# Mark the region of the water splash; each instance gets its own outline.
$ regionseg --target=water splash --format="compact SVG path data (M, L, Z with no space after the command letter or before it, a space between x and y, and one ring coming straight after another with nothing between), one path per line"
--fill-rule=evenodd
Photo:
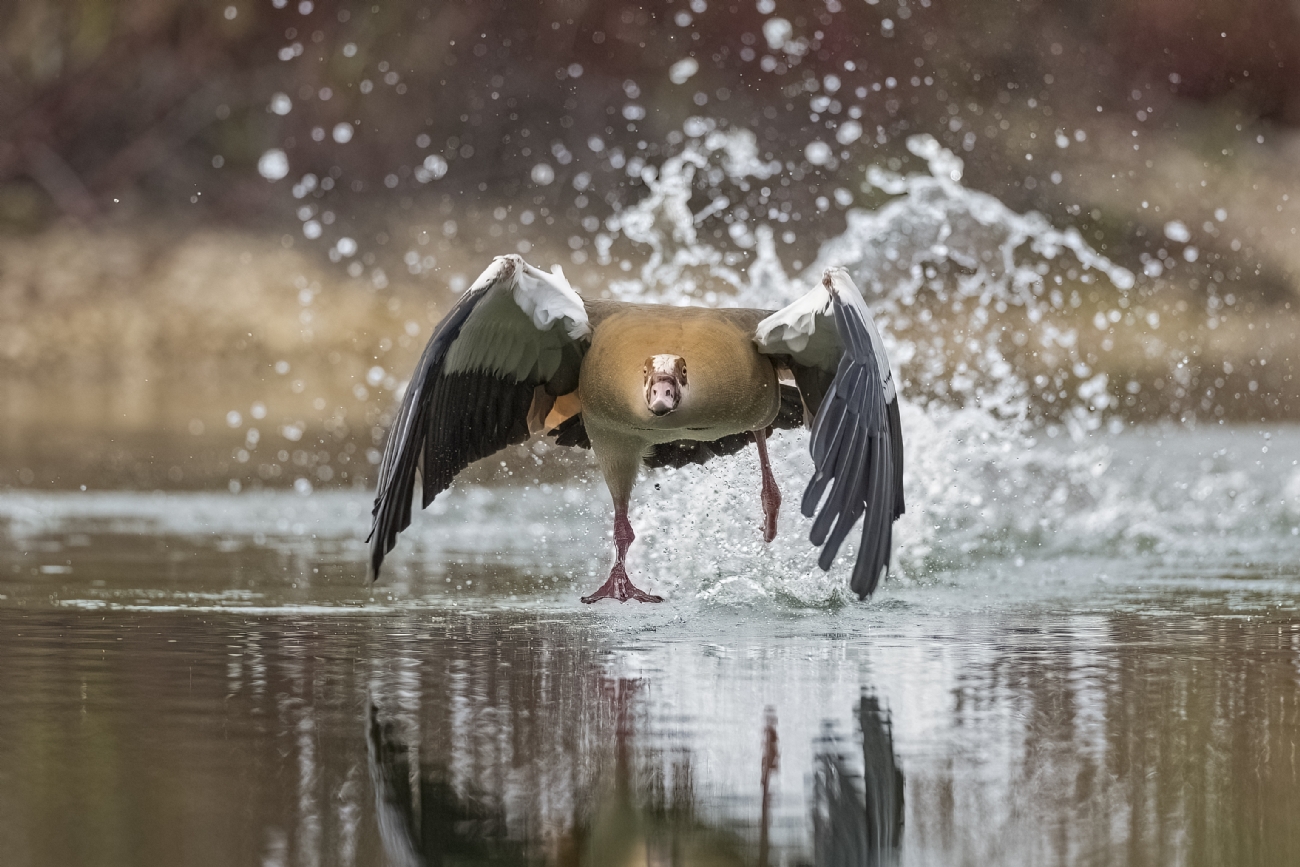
M1092 249L1075 228L1057 229L1039 212L1017 213L992 196L962 186L963 162L929 135L917 135L907 141L908 150L926 160L929 172L904 176L873 167L867 171L867 185L893 198L877 210L850 210L845 232L823 244L805 280L834 265L847 268L869 297L876 296L875 312L888 333L921 332L908 341L893 340L891 356L923 394L944 404L984 404L1009 417L1023 418L1036 412L1040 418L1062 421L1075 439L1098 428L1111 401L1105 374L1095 374L1080 347L1069 292L1106 280L1122 296L1134 287L1134 275ZM1020 347L1031 347L1044 359L1036 389L1052 399L1030 401L1030 378L1011 359Z
M1039 213L1017 213L993 197L961 185L963 162L929 136L913 136L907 144L929 171L904 175L871 167L863 191L886 198L877 210L849 210L845 232L823 243L811 267L792 279L777 256L771 224L749 225L740 202L754 185L774 176L781 165L760 160L753 134L700 119L688 125L685 146L656 170L636 167L649 194L610 220L598 243L600 261L608 264L620 249L646 260L639 273L610 287L617 298L775 308L799 297L830 265L846 266L868 296L903 384L902 415L907 445L907 514L896 526L895 572L911 580L959 567L1048 534L1106 495L1099 481L1109 459L1104 447L1084 445L1111 405L1105 375L1092 372L1069 317L1068 287L1104 282L1121 295L1134 287L1134 276L1091 248L1074 228L1058 229ZM840 566L828 576L815 568L815 550L806 542L807 524L792 508L812 471L803 434L777 434L771 448L787 498L781 537L769 547L761 544L757 459L750 453L653 477L667 503L633 516L640 543L632 548L632 565L648 569L659 585L729 604L767 597L807 605L836 605L849 598ZM723 218L730 244L718 246L700 228ZM1045 449L1040 441L1064 430L1074 443L1070 449ZM1035 371L1023 366L1028 351L1041 359ZM840 562L851 562L853 547L847 545Z
M615 253L623 252L645 260L636 277L612 282L609 289L618 298L684 305L698 300L711 305L746 303L744 288L749 285L740 267L745 257L737 251L759 243L743 222L734 219L733 199L750 191L752 183L776 176L782 170L782 163L759 158L756 135L747 129L719 129L713 119L691 118L684 129L688 137L682 151L666 159L659 168L632 164L627 171L648 186L648 194L607 221L607 230L596 237L597 262L609 266ZM713 219L728 221L728 234L736 247L728 250L702 241L699 228ZM690 206L703 187L719 191L696 211ZM776 261L768 231L766 264ZM727 186L735 187L731 196L720 191Z

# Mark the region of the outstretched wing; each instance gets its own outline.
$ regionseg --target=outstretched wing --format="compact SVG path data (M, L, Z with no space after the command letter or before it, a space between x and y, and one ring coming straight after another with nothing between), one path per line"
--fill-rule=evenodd
M786 357L809 414L814 417L810 445L815 471L800 505L805 516L816 515L810 535L812 544L822 547L819 566L828 570L841 544L859 517L863 517L862 538L850 586L862 599L871 594L887 570L892 547L892 523L905 512L902 482L903 450L896 389L881 339L858 289L843 269L829 269L817 287L785 308L764 319L756 328L755 341L762 353Z
M436 327L408 385L381 462L370 541L370 580L377 578L383 558L395 546L397 535L409 525L417 469L423 478L423 507L449 486L455 475L474 461L526 439L541 426L557 396L575 391L590 329L583 302L559 271L551 275L527 264L521 257L514 255L497 257Z

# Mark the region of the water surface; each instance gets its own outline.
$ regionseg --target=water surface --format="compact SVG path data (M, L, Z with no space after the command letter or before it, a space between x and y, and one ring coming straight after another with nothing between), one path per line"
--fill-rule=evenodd
M695 515L701 528L669 554L643 553L633 568L670 601L660 607L576 604L608 564L603 494L593 481L456 490L404 535L390 574L372 590L361 583L368 501L365 492L4 495L0 507L0 835L8 864L1030 864L1286 864L1300 860L1300 621L1295 600L1300 584L1300 432L1215 430L1150 432L1107 440L1104 470L1062 502L984 504L984 529L970 530L970 513L916 505L901 528L897 572L869 605L848 603L780 551L759 556L741 581L724 570L757 532L757 486L734 495L739 516ZM666 474L641 484L671 500L692 477ZM807 526L787 513L781 540L796 551ZM661 532L652 516L641 516L642 541ZM724 558L708 539L740 539ZM916 545L922 520L940 527Z

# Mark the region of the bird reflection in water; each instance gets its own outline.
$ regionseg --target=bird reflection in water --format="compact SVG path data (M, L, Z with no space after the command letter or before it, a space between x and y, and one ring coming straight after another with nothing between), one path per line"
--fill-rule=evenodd
M831 735L824 737L815 761L813 825L816 867L860 867L896 864L902 835L904 798L903 775L893 748L891 721L874 695L864 691L858 709L863 761L863 772L860 792L856 776L846 766L847 758L838 748L838 741Z
M508 840L504 812L498 807L458 794L449 782L421 767L411 768L411 748L397 736L395 722L381 720L374 702L369 704L367 727L368 765L375 796L377 824L382 844L391 867L438 867L443 864L508 865L527 863L522 845Z
M654 763L649 771L638 769L634 747L636 737L633 701L642 685L638 680L606 679L601 690L615 717L615 756L612 785L587 825L576 832L573 864L660 867L705 867L738 867L752 863L746 854L747 844L741 837L716 827L702 816L695 795L690 753L674 761L671 787L666 786L660 763Z
M524 840L511 832L502 806L457 790L442 775L413 757L414 751L401 739L395 722L382 720L377 706L370 702L366 727L370 776L374 790L378 831L389 863L398 867L434 867L438 865L626 865L630 867L733 867L773 864L770 839L773 777L779 770L777 718L773 708L766 711L758 779L761 789L761 813L757 854L751 841L707 822L696 805L689 755L674 766L672 785L665 785L663 772L636 766L633 700L640 682L626 679L605 679L600 686L616 724L612 779L588 817L576 819L568 830L546 834L547 840ZM815 867L851 867L895 864L902 827L903 779L894 754L889 720L874 697L865 693L859 706L864 772L861 778L849 768L836 738L822 737L815 762L813 813Z
M665 785L664 774L636 766L633 700L641 684L633 679L604 679L601 684L601 696L609 703L615 731L612 782L591 801L595 806L588 817L576 817L573 826L560 832L548 828L542 839L521 840L509 830L504 811L466 793L460 793L435 770L424 765L412 767L412 749L400 738L396 724L382 720L376 704L370 703L367 724L369 770L374 789L378 829L388 861L396 867L419 867L439 865L554 865L558 867L584 867L588 865L735 867L752 864L752 851L741 837L707 824L697 812L688 755L674 765L671 785Z

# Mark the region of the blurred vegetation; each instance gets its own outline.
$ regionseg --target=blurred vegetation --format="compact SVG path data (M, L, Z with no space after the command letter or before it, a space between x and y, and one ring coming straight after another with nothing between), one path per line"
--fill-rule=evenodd
M1239 161L1259 132L1286 131L1300 121L1300 19L1285 0L1207 0L1189 5L1159 0L934 3L929 0L804 3L755 0L629 3L564 0L364 4L279 0L202 4L170 0L18 0L0 44L0 187L9 224L36 229L59 215L102 220L119 211L191 213L191 196L206 219L258 220L289 206L256 173L257 158L269 147L284 147L295 172L336 177L349 192L380 191L395 172L403 195L426 150L463 164L434 195L466 194L507 201L528 192L528 169L561 142L573 157L557 166L558 181L601 168L601 156L582 146L588 137L653 158L686 116L700 112L760 131L774 152L801 150L826 124L790 98L836 73L842 102L858 104L867 131L851 161L903 155L901 135L929 131L953 150L970 152L968 182L1018 207L1052 211L1061 204L1042 176L1079 163L1078 149L1054 155L1053 128L1097 127L1096 113L1192 152L1215 169ZM763 24L782 15L805 46L794 53L769 50ZM665 74L673 61L695 57L699 73L684 87ZM356 140L341 148L327 133L340 121L355 125ZM1050 161L1028 185L1020 162L1028 152ZM853 100L853 92L893 78L897 92ZM911 74L933 77L936 89L917 93L904 79ZM629 100L646 107L643 118L619 116ZM1091 160L1117 159L1092 146Z
M1294 346L1300 330L1300 260L1294 207L1300 199L1300 10L1284 0L940 2L933 0L713 0L360 3L268 0L199 4L170 0L15 0L0 38L0 367L7 452L21 456L51 450L49 432L88 432L79 453L107 432L133 436L219 430L226 413L259 400L278 361L321 380L272 405L275 424L338 431L341 407L353 452L371 447L391 374L408 368L439 312L491 256L514 248L566 266L584 292L598 292L619 266L597 266L591 237L610 214L647 193L633 165L655 166L681 145L684 121L695 114L756 133L760 157L783 165L769 197L752 190L731 209L782 215L777 254L795 272L844 227L845 209L881 204L862 184L869 166L925 170L903 144L909 134L928 132L965 160L964 184L1078 230L1101 252L1142 274L1133 303L1167 323L1154 354L1139 324L1097 348L1120 412L1130 419L1290 419L1300 415ZM718 192L703 176L691 205L698 213ZM1081 318L1116 305L1090 289ZM807 145L836 140L827 159L810 162ZM734 250L742 269L754 251ZM223 439L211 448L237 455Z

